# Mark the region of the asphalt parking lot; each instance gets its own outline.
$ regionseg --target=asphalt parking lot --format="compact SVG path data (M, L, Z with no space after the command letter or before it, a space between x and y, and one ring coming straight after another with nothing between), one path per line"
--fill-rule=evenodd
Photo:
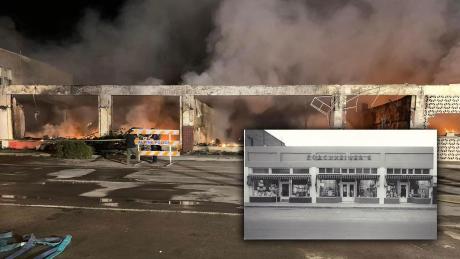
M71 246L62 254L62 258L114 258L127 257L150 258L366 258L371 254L378 258L456 258L460 250L460 205L450 201L439 203L438 228L438 240L432 241L244 241L242 197L242 161L179 161L171 166L144 164L129 167L115 162L98 160L93 162L59 161L49 158L23 157L0 157L0 204L0 229L23 234L32 233L41 236L72 234L73 238ZM456 197L459 170L451 169L445 173L450 192L445 194L440 186L440 193ZM443 177L443 170L439 170L440 182Z

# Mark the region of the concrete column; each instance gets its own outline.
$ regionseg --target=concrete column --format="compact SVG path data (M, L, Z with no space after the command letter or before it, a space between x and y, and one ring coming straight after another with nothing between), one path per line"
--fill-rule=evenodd
M377 191L377 196L379 199L379 204L384 204L384 200L386 196L385 184L386 182L386 168L381 167L377 169L377 173L379 176Z
M317 199L317 184L316 177L319 171L320 170L316 167L310 167L309 169L309 173L311 178L310 195L310 196L312 199L312 203L316 203Z
M433 204L435 203L434 198L435 200L435 191L434 187L437 187L437 175L434 175L434 169L430 169L430 175L433 175L433 177L430 182L431 184L429 190L429 196L431 199L431 204Z
M99 97L98 113L99 115L99 134L100 136L104 136L110 134L111 127L112 121L112 96L109 94L100 94Z
M194 142L194 137L195 115L195 99L193 95L185 95L180 97L181 105L181 117L180 121L181 125L182 152L189 152L193 150Z
M249 172L250 169L248 167L244 167L244 176L243 181L244 187L243 185L245 192L244 190L244 195L243 204L249 202L249 198L250 194L252 191L252 187L248 186L248 180L247 180Z
M2 139L1 144L2 142L1 147L3 148L7 148L8 146L8 142L7 140L13 139L13 125L12 114L11 99L11 95L5 94L0 94L0 139Z
M410 128L422 129L427 127L427 122L425 122L424 109L425 111L425 96L421 94L420 95L416 95L412 96L411 103L411 117Z
M333 105L332 120L332 124L333 128L344 128L345 124L346 117L346 113L344 108L346 107L346 100L347 96L345 95L336 95L332 97L333 99Z

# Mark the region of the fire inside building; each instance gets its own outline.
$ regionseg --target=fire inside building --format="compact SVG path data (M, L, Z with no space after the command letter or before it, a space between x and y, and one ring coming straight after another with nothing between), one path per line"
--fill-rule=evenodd
M181 152L209 151L214 150L237 152L242 151L243 129L277 128L281 129L322 128L388 128L411 129L430 128L432 123L438 130L440 142L439 158L446 160L460 160L460 155L456 146L460 145L460 139L456 134L460 129L457 118L460 113L460 87L453 85L283 85L276 86L252 85L222 86L218 85L72 85L72 76L53 67L12 52L0 50L2 81L0 95L0 137L3 148L35 148L43 139L66 138L92 139L101 137L108 138L116 132L133 127L156 128L160 127L180 131ZM443 119L445 114L455 116Z
M432 204L436 202L436 192L437 180L433 147L289 147L264 131L246 131L244 182L244 202L249 203L261 202L314 203L340 203L344 202L390 204L408 203L427 204Z

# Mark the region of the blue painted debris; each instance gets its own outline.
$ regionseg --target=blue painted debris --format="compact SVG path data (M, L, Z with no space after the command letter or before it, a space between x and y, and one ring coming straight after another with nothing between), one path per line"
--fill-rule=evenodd
M35 248L40 247L41 254L35 256L34 259L51 259L62 253L70 243L73 236L67 234L64 238L57 237L36 238L34 234L20 236L16 235L13 235L13 232L5 232L0 234L0 257L8 259L12 259L17 258L21 256L25 256ZM48 247L47 249L43 251L43 246Z

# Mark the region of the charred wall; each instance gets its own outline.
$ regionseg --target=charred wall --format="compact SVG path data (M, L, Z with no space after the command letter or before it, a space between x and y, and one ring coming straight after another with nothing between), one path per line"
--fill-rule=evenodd
M367 120L365 124L368 128L379 129L410 129L411 111L411 96L407 96L398 100L381 105L364 111L363 116L364 119Z
M71 74L58 69L50 65L1 48L0 49L0 67L6 71L11 71L11 76L7 77L12 81L8 84L63 84L65 85L72 84L73 79Z

